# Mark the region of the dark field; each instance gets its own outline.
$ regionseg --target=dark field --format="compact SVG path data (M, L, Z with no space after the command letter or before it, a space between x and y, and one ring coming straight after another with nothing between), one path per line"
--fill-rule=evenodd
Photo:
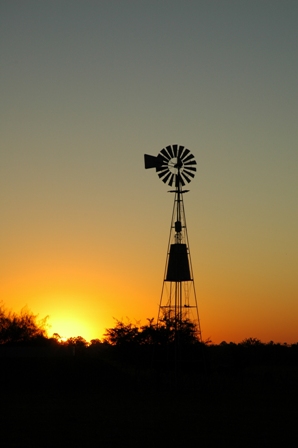
M1 370L1 402L0 406L1 420L1 447L145 447L298 447L298 369L296 365L252 365L236 370L212 367L207 373L195 373L188 369L175 382L168 373L130 367L96 356L72 356L32 357L0 356Z

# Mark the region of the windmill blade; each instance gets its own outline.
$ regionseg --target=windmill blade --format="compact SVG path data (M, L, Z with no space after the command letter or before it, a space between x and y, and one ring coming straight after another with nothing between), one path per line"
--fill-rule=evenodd
M193 171L194 171L198 170L196 168L191 166L185 165L184 168L185 169Z
M189 160L185 162L184 163L185 167L187 165L195 165L198 163L194 160Z
M169 170L168 172L164 178L161 180L165 183L167 183L167 182L172 174Z
M177 158L180 159L181 159L182 151L183 153L184 146L179 146L178 149L177 154Z
M188 176L184 171L182 174L181 172L181 177L182 175L184 179L189 183L191 180L190 176L189 178Z
M172 173L172 175L168 183L170 187L171 186L173 185L174 178L175 180L176 175Z
M168 169L168 165L167 164L163 164L161 165L156 167L156 171L158 172L162 171L166 169Z
M168 152L167 152L165 148L163 148L160 152L160 153L164 158L164 159L168 161L171 157L170 156Z
M165 166L162 166L158 169L155 170L158 172L159 177L160 177L164 174L169 171L169 169L167 165L163 165Z
M156 164L156 171L159 171L164 168L167 167L168 162L167 161L161 154L158 154Z
M172 145L175 158L176 156L177 158L177 153L178 145L176 144L174 145Z
M158 173L158 175L160 178L167 174L169 171L167 167L163 168L161 168Z
M166 148L168 151L170 155L170 158L174 158L175 156L171 145L167 146Z
M190 171L187 170L189 169L184 169L183 172L183 174L191 177L194 178L195 174Z
M183 154L189 152L189 151L186 147L182 146L180 146L181 150L180 151L180 156L182 157L185 155Z
M165 184L168 184L172 174L171 172L168 172L166 176L162 179Z
M176 187L180 186L179 185L180 182L183 187L185 184L184 180L182 179L181 174L177 174L176 177Z
M192 154L190 154L185 157L183 157L183 163L187 163L185 162L192 160L192 158L195 162L194 157Z
M181 160L185 160L184 159L190 152L190 150L186 148L185 148L183 153L181 157Z
M162 148L167 152L169 160L171 157L172 159L172 152L170 144L169 146L165 147L167 148Z
M166 175L162 177L160 177L163 182L166 183L167 183L167 181L169 177L169 173L166 173Z

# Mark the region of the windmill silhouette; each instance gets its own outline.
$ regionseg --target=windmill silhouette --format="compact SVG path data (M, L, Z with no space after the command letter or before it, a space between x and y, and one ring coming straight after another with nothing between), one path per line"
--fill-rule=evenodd
M160 301L158 312L158 324L167 319L174 321L175 330L179 330L185 321L192 321L196 327L198 338L201 342L201 329L192 267L183 199L183 195L189 191L182 188L193 179L196 171L196 162L194 156L188 149L183 146L175 145L169 145L161 150L157 157L146 154L144 156L146 169L155 168L160 179L166 184L174 188L168 191L174 194L174 201L168 246L164 276Z

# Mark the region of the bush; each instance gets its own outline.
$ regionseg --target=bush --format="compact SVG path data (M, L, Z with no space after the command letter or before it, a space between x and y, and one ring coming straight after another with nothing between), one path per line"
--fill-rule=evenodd
M0 306L0 344L27 342L38 341L36 340L47 339L47 333L46 329L48 316L38 322L37 318L38 316L33 314L25 308L21 310L20 315L6 310L2 304Z

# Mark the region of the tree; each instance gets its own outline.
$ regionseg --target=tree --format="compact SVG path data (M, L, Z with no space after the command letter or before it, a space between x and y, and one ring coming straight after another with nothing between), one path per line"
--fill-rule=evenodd
M188 319L185 319L180 322L178 329L174 318L164 317L159 325L154 324L154 319L147 319L149 324L140 327L129 322L125 323L122 321L116 320L116 326L112 328L106 329L104 342L114 346L133 345L165 345L174 343L176 341L183 345L191 345L199 342L196 325Z
M122 321L116 320L116 326L112 328L106 329L106 333L104 335L104 342L108 342L110 345L114 345L116 346L130 344L137 341L137 339L139 332L139 328L135 325L130 322L126 324Z
M262 345L262 343L259 339L250 337L243 340L240 344L245 347L258 347Z
M33 314L25 308L22 309L19 315L10 311L7 311L1 303L0 308L0 344L12 343L29 342L47 339L47 324L48 316L38 321L38 316Z
M67 339L64 343L64 345L69 346L71 346L79 348L83 348L87 347L88 343L83 337L79 336L75 337L71 337Z

